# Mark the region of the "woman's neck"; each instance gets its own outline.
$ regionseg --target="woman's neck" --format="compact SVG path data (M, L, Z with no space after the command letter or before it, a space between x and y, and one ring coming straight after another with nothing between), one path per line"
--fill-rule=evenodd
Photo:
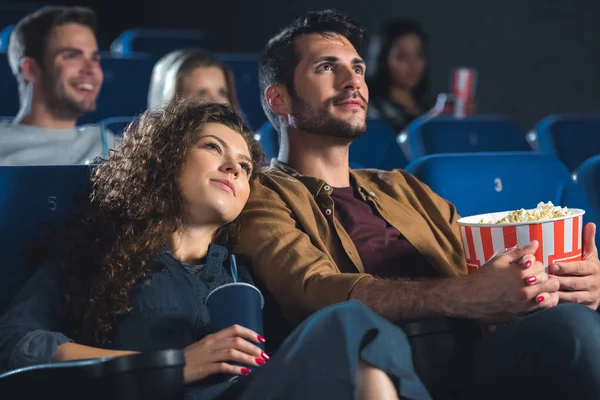
M179 261L193 265L199 264L202 259L206 256L209 244L210 244L217 229L213 227L202 226L200 227L194 227L186 226L176 231L172 237L172 254Z
M400 86L390 86L388 92L390 99L395 103L405 106L410 106L415 105L414 97L412 91L408 88Z

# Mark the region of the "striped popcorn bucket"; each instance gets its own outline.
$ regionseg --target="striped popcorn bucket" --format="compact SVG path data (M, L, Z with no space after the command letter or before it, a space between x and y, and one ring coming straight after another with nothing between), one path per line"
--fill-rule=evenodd
M540 244L535 256L538 261L542 262L548 272L548 267L556 262L582 260L582 235L584 210L578 209L570 209L571 215L552 219L515 223L498 224L482 223L480 221L498 221L512 212L503 212L484 214L461 218L457 221L459 225L466 257L468 272L471 273L477 270L499 252L516 245L523 246L536 239ZM484 325L484 331L489 332L497 329L499 325Z

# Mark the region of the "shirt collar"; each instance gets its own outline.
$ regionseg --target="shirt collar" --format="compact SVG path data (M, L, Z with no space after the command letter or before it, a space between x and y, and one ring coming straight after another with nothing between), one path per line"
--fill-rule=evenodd
M315 177L302 175L285 163L274 158L271 159L270 168L278 170L291 176L292 177L297 179L303 183L315 198L320 192L328 184L323 180ZM366 177L361 176L357 171L350 169L351 182L353 182L353 186L356 186L361 194L376 197L373 183L369 181Z

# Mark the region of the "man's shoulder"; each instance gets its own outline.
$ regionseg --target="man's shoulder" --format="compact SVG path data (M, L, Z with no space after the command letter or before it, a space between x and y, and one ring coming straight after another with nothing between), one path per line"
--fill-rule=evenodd
M255 186L261 187L260 186L272 189L277 188L295 190L305 188L301 181L293 176L275 167L269 167L262 171L258 178L255 182Z
M408 172L400 169L389 170L369 169L356 169L352 170L352 174L361 181L376 183L385 183L393 185L400 184L407 184L411 185L420 183L418 179Z

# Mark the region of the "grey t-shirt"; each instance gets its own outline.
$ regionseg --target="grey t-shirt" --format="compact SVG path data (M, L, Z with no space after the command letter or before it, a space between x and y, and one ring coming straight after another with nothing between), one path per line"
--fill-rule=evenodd
M47 129L29 125L15 124L9 121L0 121L0 165L55 165L88 164L95 158L99 156L107 158L109 149L114 149L119 140L107 129L103 135L100 127L96 125L86 125L77 127L73 129Z

